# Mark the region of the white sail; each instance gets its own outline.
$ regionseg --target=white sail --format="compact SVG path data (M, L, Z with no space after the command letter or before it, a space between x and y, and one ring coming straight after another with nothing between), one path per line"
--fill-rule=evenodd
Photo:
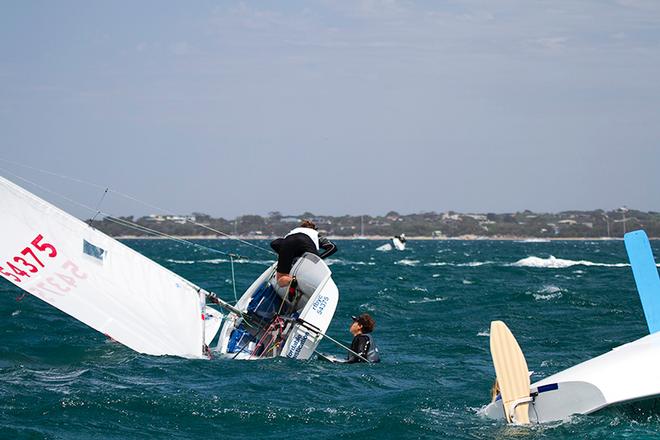
M217 330L218 313L205 314L205 298L193 284L142 255L0 176L0 274L14 284L104 334L138 352L153 355L173 355L190 358L204 357L204 343L213 337L204 329Z

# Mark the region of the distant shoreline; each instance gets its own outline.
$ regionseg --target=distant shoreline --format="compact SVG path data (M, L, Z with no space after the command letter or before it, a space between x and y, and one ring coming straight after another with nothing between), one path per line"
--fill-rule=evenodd
M616 237L550 237L546 238L532 237L498 236L489 237L483 236L471 236L443 237L439 238L420 236L405 237L409 241L524 241L532 243L535 242L558 241L622 241L624 238ZM272 240L279 237L271 236L173 236L171 238L187 240ZM356 241L360 240L377 241L388 241L393 237L381 236L369 236L357 237L335 236L328 236L329 240L344 241ZM139 236L127 235L112 237L118 240L165 240L170 237ZM650 240L656 240L656 237L649 237Z
M337 240L387 240L391 237L404 233L413 240L429 240L436 239L459 240L529 241L538 240L606 240L610 237L622 238L625 232L643 228L650 237L660 237L660 212L645 212L623 208L614 211L569 211L553 214L527 211L505 214L462 214L451 211L441 213L431 212L403 215L392 211L383 216L320 216L307 212L300 215L284 216L277 212L271 213L266 217L255 215L244 215L231 220L216 218L200 213L188 215L150 215L137 218L131 216L116 220L106 218L94 221L90 225L111 236L133 239L147 235L160 236L174 236L190 239L221 239L228 235L245 239L267 239L282 236L306 219L313 220L323 234Z

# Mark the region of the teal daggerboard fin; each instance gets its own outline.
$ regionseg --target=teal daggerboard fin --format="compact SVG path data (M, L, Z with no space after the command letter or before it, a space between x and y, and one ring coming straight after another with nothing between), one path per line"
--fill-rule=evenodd
M660 330L660 279L647 235L642 229L625 234L624 239L625 245L633 272L634 277L650 333L654 333Z

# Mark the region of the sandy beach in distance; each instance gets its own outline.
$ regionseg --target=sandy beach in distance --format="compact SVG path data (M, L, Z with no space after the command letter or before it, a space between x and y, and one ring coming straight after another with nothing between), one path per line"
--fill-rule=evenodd
M554 241L593 241L622 240L622 238L616 237L550 237L546 238L532 237L502 236L485 236L465 235L467 236L449 237L443 237L439 238L424 236L405 237L409 241L485 241L489 240L496 241L527 241L531 242ZM207 240L272 240L279 237L273 236L227 236L210 235L206 236L171 236L174 238L188 240L202 239ZM361 237L331 236L327 236L331 240L359 240L382 241L388 241L392 237L384 236L365 236ZM136 236L129 235L113 237L116 239L122 240L145 239L169 239L169 237L159 236ZM652 240L656 240L656 237L648 237Z

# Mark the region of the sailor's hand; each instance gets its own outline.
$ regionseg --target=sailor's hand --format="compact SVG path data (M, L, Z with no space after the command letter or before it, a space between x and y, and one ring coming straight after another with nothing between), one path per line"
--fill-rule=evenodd
M280 287L283 287L288 286L293 278L289 274L285 274L277 272L276 276L277 282Z

